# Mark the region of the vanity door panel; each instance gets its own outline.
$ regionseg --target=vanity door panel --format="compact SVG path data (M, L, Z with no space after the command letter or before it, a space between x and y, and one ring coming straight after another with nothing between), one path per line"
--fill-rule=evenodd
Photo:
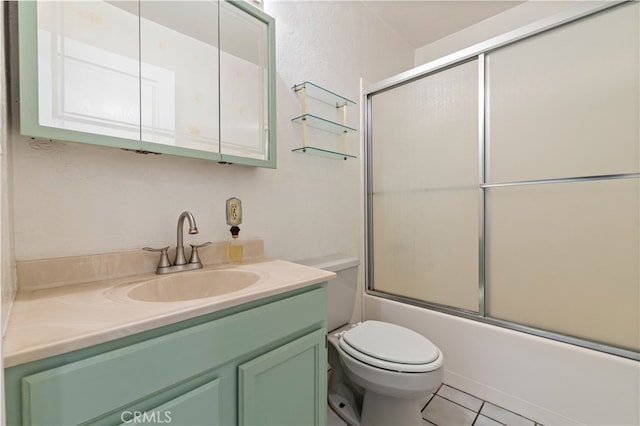
M240 365L238 369L239 384L238 403L239 416L238 425L326 425L326 397L327 351L325 345L326 330L324 328L308 334Z
M119 417L124 422L119 425L124 426L131 424L177 424L183 426L197 426L208 425L212 426L223 425L221 399L221 379L215 379L191 391L177 397L163 404L148 410L126 410Z

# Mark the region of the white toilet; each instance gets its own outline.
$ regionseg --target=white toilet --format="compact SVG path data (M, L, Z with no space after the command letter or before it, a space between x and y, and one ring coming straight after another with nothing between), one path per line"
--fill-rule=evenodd
M425 397L436 390L442 382L443 368L443 353L425 337L407 328L385 322L371 321L355 324L348 324L351 318L356 295L358 259L338 254L319 258L303 260L298 263L335 272L338 277L328 283L328 298L329 360L331 369L328 393L329 403L336 413L351 425L422 425L421 404Z

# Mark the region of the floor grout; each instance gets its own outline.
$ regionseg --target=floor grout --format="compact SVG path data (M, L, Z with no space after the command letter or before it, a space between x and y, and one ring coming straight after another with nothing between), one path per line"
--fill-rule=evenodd
M484 407L485 401L483 400L480 406L472 423L472 425L475 425L479 417L483 407Z
M531 422L532 426L542 426L537 422L513 411L509 410L461 390L447 384L443 383L437 390L422 409L422 414L428 408L430 403L433 401L435 396L447 401L457 407L475 414L471 425L475 425L481 415L482 416L500 425L504 425L503 422L496 419L485 413L481 413L487 403L491 404L491 405L512 415L518 416L527 421ZM445 386L456 392L476 399L481 401L480 407L476 410L463 405L460 403L444 396L438 393ZM423 418L423 419L431 424L434 424L427 420Z
M473 418L469 425L472 426L476 425L481 415L487 421L489 420L500 425L505 425L505 423L494 418L488 413L482 413L482 410L485 408L486 404L490 404L494 407L511 415L517 416L531 423L531 426L544 426L535 421L513 411L509 410L471 394L450 386L443 383L428 399L421 410L422 418L425 425L434 426L445 426L451 424L451 419L447 420L445 412L443 423L435 423L425 418L425 412L437 396L448 403L453 404L454 410L458 410L458 413L468 413L463 416L469 416L468 412L474 414ZM449 398L443 396L439 394L444 385L454 391L480 401L480 405L477 410L463 405ZM452 396L451 392L447 391L450 397ZM473 402L474 407L478 402ZM436 404L441 407L440 403ZM436 417L436 419L444 417ZM328 407L329 411L332 408ZM434 420L433 414L431 417Z

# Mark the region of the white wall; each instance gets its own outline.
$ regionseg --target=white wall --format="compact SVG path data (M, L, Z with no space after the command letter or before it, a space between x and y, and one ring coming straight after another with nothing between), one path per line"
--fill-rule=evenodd
M244 212L241 236L255 236L264 238L267 255L292 260L338 252L360 257L363 250L361 160L334 160L292 153L291 149L299 144L300 128L289 120L299 114L298 100L290 88L295 84L308 79L353 99L359 99L361 80L376 81L412 67L414 50L357 2L283 2L266 0L264 9L276 19L277 66L278 168L274 170L222 165L213 162L168 156L140 155L114 149L71 143L36 141L20 136L16 125L7 130L6 109L8 104L3 82L1 95L2 140L0 202L2 214L1 240L2 304L3 329L14 290L14 259L21 260L139 249L144 246L175 245L177 218L181 211L190 210L195 215L200 231L198 236L185 236L185 243L223 240L229 237L224 205L226 199L235 195L243 200ZM361 137L359 132L349 143L357 144L353 152L359 153ZM352 112L352 120L359 129L359 105ZM18 79L12 73L10 87L17 94Z
M445 356L445 382L451 385L531 418L543 424L640 425L640 363L630 360L445 314L366 295L364 299L364 317L397 323L415 330L426 336L441 348ZM415 64L419 65L457 51L563 10L575 3L566 2L529 2L416 51Z
M298 144L300 128L289 120L299 113L298 101L290 88L295 83L311 80L354 99L359 98L360 78L376 80L411 67L413 51L394 35L379 28L373 32L373 18L359 3L307 2L266 2L265 11L276 17L277 39L278 170L222 165L212 162L161 155L139 155L119 150L79 144L30 140L18 135L13 127L13 150L15 233L15 258L20 260L137 249L145 245L160 246L175 243L176 221L181 210L192 210L198 223L201 235L185 238L189 241L222 240L229 236L224 214L224 200L232 195L243 199L244 213L241 236L264 237L267 254L289 260L339 251L358 256L360 247L361 205L360 162L327 159L291 153L291 149Z
M16 125L11 128L11 138L14 200L11 207L15 215L15 259L22 260L140 249L144 246L175 245L177 219L181 211L190 210L197 220L200 235L185 235L185 243L226 240L230 235L225 219L225 200L233 195L242 199L244 210L241 237L262 237L267 255L292 260L338 252L362 257L362 207L361 160L334 160L290 152L300 144L300 127L289 120L300 112L298 99L291 89L294 84L309 80L358 101L358 106L350 111L352 124L360 129L360 80L376 81L412 67L413 51L408 44L383 25L358 2L312 2L266 1L264 10L276 19L278 150L278 166L276 170L224 165L208 161L160 155L140 155L115 149L79 144L33 140L20 136ZM350 139L356 153L360 152L361 132ZM17 79L13 77L12 86L17 91ZM334 138L332 133L317 138Z
M555 1L528 1L462 30L415 50L415 66L421 65L444 56L519 28L531 23L568 10L582 3L584 7L584 1L572 1L559 0ZM595 7L608 1L589 1L590 5Z
M307 79L358 101L362 79L374 82L413 66L413 50L358 3L266 1L264 9L276 19L277 61L278 168L274 170L224 165L206 161L162 155L139 155L115 149L72 143L36 141L20 136L16 125L6 127L7 96L2 85L2 140L0 202L2 214L2 263L2 323L4 328L14 289L14 259L21 260L140 249L144 246L175 245L177 217L184 210L190 210L195 216L201 233L196 236L185 235L185 243L226 240L230 235L225 219L225 199L235 195L243 200L244 211L241 237L263 237L267 255L292 260L338 252L360 257L363 250L361 160L334 160L292 153L291 149L299 144L300 128L289 120L299 114L298 100L290 88ZM359 132L349 141L356 145L353 152L359 153L361 137ZM359 105L351 112L354 123L359 129ZM11 74L11 93L17 93L17 75Z

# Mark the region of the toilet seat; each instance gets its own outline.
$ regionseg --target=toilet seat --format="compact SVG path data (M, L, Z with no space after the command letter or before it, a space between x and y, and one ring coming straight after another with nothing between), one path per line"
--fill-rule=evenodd
M440 350L425 337L409 329L396 325L378 321L367 321L345 332L340 336L339 343L340 348L354 358L369 365L387 370L402 372L415 373L429 372L440 367L442 363L437 361L442 356Z

